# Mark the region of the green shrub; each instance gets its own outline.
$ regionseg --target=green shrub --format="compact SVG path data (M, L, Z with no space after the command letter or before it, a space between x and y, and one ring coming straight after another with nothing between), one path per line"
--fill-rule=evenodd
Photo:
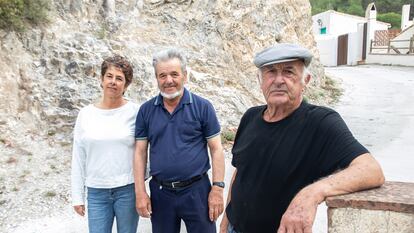
M0 0L0 29L3 29L20 31L24 30L27 24L37 25L44 22L47 22L47 13L49 9L50 0Z
M0 0L0 28L7 29L13 28L17 30L22 30L23 28L23 24L22 19L24 18L23 15L24 8L23 1L21 0Z
M227 131L223 131L221 135L222 141L223 143L232 142L234 141L235 137L235 132L230 130L225 130Z
M401 15L397 13L391 12L388 13L380 14L377 15L377 20L384 22L390 23L392 28L395 28L399 29L401 24Z
M357 4L353 4L348 7L343 9L344 10L340 12L344 12L348 14L360 16L364 17L365 13L361 5Z
M47 13L49 9L49 4L50 4L49 0L24 0L25 10L24 8L24 13L25 19L34 24L39 24L47 21Z

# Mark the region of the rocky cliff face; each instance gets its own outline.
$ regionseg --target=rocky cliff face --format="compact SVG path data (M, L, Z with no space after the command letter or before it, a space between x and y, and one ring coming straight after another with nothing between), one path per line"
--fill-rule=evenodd
M13 193L19 192L21 185L30 188L30 182L47 187L48 183L37 177L51 176L60 181L62 188L54 188L57 196L66 201L67 197L71 133L74 121L80 108L100 98L99 69L102 58L117 53L128 57L134 66L134 80L125 95L139 104L158 93L150 60L154 51L173 46L181 48L188 53L190 73L188 88L213 102L223 127L236 127L241 116L248 107L263 103L256 77L256 70L252 62L253 55L266 46L280 42L297 42L309 48L318 56L312 34L310 8L308 0L243 0L239 1L225 0L127 0L53 0L50 15L50 23L19 34L0 30L0 69L3 75L0 85L0 152L0 178L1 184L0 203L7 208L13 206ZM320 64L317 60L312 63L311 70L316 78L307 94L314 101L328 101L330 94L322 91L327 84ZM35 167L39 172L31 172L30 167ZM17 175L10 176L11 169Z
M165 47L174 46L181 48L187 52L191 71L188 88L210 99L218 110L221 123L225 126L237 126L240 116L248 107L262 102L252 61L254 53L269 45L279 42L299 42L316 52L311 31L310 13L308 1L293 0L271 1L229 1L141 0L117 1L55 0L50 15L51 23L40 28L32 29L21 35L1 31L1 56L0 65L5 75L1 87L3 129L14 129L16 123L24 125L20 133L31 133L53 136L65 141L67 132L71 131L74 119L79 109L99 98L99 66L103 57L116 53L127 56L134 63L135 79L127 94L133 101L142 102L157 93L151 62L151 56L153 52ZM319 64L315 62L311 69L317 77L324 77Z

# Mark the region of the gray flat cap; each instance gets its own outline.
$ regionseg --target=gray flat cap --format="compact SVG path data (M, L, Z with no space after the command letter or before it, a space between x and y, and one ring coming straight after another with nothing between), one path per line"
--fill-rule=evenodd
M281 43L265 49L261 52L257 53L254 59L254 64L259 68L268 65L285 62L296 60L302 60L307 68L308 64L309 65L313 57L309 50L296 44Z

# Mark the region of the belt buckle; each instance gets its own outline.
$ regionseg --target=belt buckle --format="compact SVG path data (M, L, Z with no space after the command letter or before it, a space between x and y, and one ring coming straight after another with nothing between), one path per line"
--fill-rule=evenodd
M172 188L176 188L175 185L177 185L181 182L177 181L176 182L172 182L172 184L171 182Z

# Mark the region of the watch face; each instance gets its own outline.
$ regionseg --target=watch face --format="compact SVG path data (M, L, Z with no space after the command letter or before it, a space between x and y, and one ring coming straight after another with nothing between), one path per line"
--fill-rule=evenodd
M225 187L225 183L223 182L213 182L213 185L223 188Z

